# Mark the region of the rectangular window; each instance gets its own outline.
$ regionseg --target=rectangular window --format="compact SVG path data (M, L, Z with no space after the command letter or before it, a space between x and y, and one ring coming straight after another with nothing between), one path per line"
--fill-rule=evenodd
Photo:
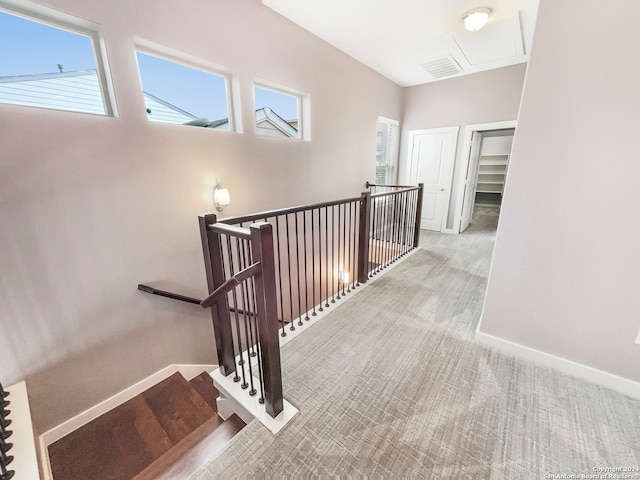
M397 183L397 171L399 127L399 122L394 120L389 119L382 117L378 118L376 133L376 176L375 183L382 185L393 185Z
M222 130L234 130L232 121L229 116L228 87L227 77L222 74L217 74L138 51L137 57L147 114L150 121L197 126Z
M300 139L304 138L303 131L303 105L305 101L305 96L272 86L254 85L254 92L256 127L256 134L263 136Z
M58 12L52 12L51 18L16 10L11 12L0 10L0 86L0 102L104 115L114 115L113 109L107 93L106 80L102 63L102 52L96 46L100 44L98 27L83 20L72 18Z

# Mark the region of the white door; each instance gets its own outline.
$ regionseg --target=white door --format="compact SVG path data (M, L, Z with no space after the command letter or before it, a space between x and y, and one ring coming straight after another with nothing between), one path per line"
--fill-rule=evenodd
M460 234L469 226L472 216L475 199L477 180L478 158L479 158L481 141L482 139L481 134L477 131L473 131L472 135L465 186L462 215L460 229Z
M411 184L424 183L421 220L421 228L436 231L442 231L445 226L449 203L458 127L445 128L410 132L411 148L409 154L409 176Z

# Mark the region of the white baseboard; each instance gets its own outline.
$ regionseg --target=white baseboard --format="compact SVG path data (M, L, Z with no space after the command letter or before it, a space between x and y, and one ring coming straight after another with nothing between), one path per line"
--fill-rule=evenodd
M556 369L563 372L576 377L611 389L634 398L640 399L640 383L606 372L560 357L516 343L488 334L476 330L475 338L479 343L493 347L500 350L514 355L537 364Z
M139 382L112 396L40 435L39 442L41 464L44 480L52 480L52 475L48 455L48 446L98 417L136 396L175 373L180 372L189 381L203 371L211 372L216 369L218 365L188 365L174 364L166 367L145 378Z

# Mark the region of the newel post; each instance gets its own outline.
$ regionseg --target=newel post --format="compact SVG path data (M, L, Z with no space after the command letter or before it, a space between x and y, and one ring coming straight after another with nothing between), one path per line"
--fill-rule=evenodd
M357 279L359 283L364 283L368 280L369 260L370 232L371 192L362 192L360 201L359 220L358 245L358 275Z
M211 312L219 366L221 373L226 376L235 371L235 361L231 320L226 294L210 308ZM217 222L216 214L200 214L199 222L205 265L206 275L209 294L225 282L223 267L223 261L219 234L209 231L207 227Z
M283 397L277 311L276 283L274 255L273 228L269 223L259 222L250 225L252 251L255 262L261 262L261 272L255 276L258 334L263 367L264 395L266 411L272 417L276 417L283 409Z
M420 230L422 209L424 184L419 182L418 187L418 193L417 198L416 213L414 233L414 238L413 247L418 247L419 245Z

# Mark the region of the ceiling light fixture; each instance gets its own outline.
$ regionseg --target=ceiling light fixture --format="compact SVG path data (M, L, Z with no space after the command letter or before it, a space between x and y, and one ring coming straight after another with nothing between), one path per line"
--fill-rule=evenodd
M468 31L477 31L484 27L488 20L489 16L492 12L491 8L483 7L479 7L481 8L476 8L469 11L463 16L463 19L465 27Z

